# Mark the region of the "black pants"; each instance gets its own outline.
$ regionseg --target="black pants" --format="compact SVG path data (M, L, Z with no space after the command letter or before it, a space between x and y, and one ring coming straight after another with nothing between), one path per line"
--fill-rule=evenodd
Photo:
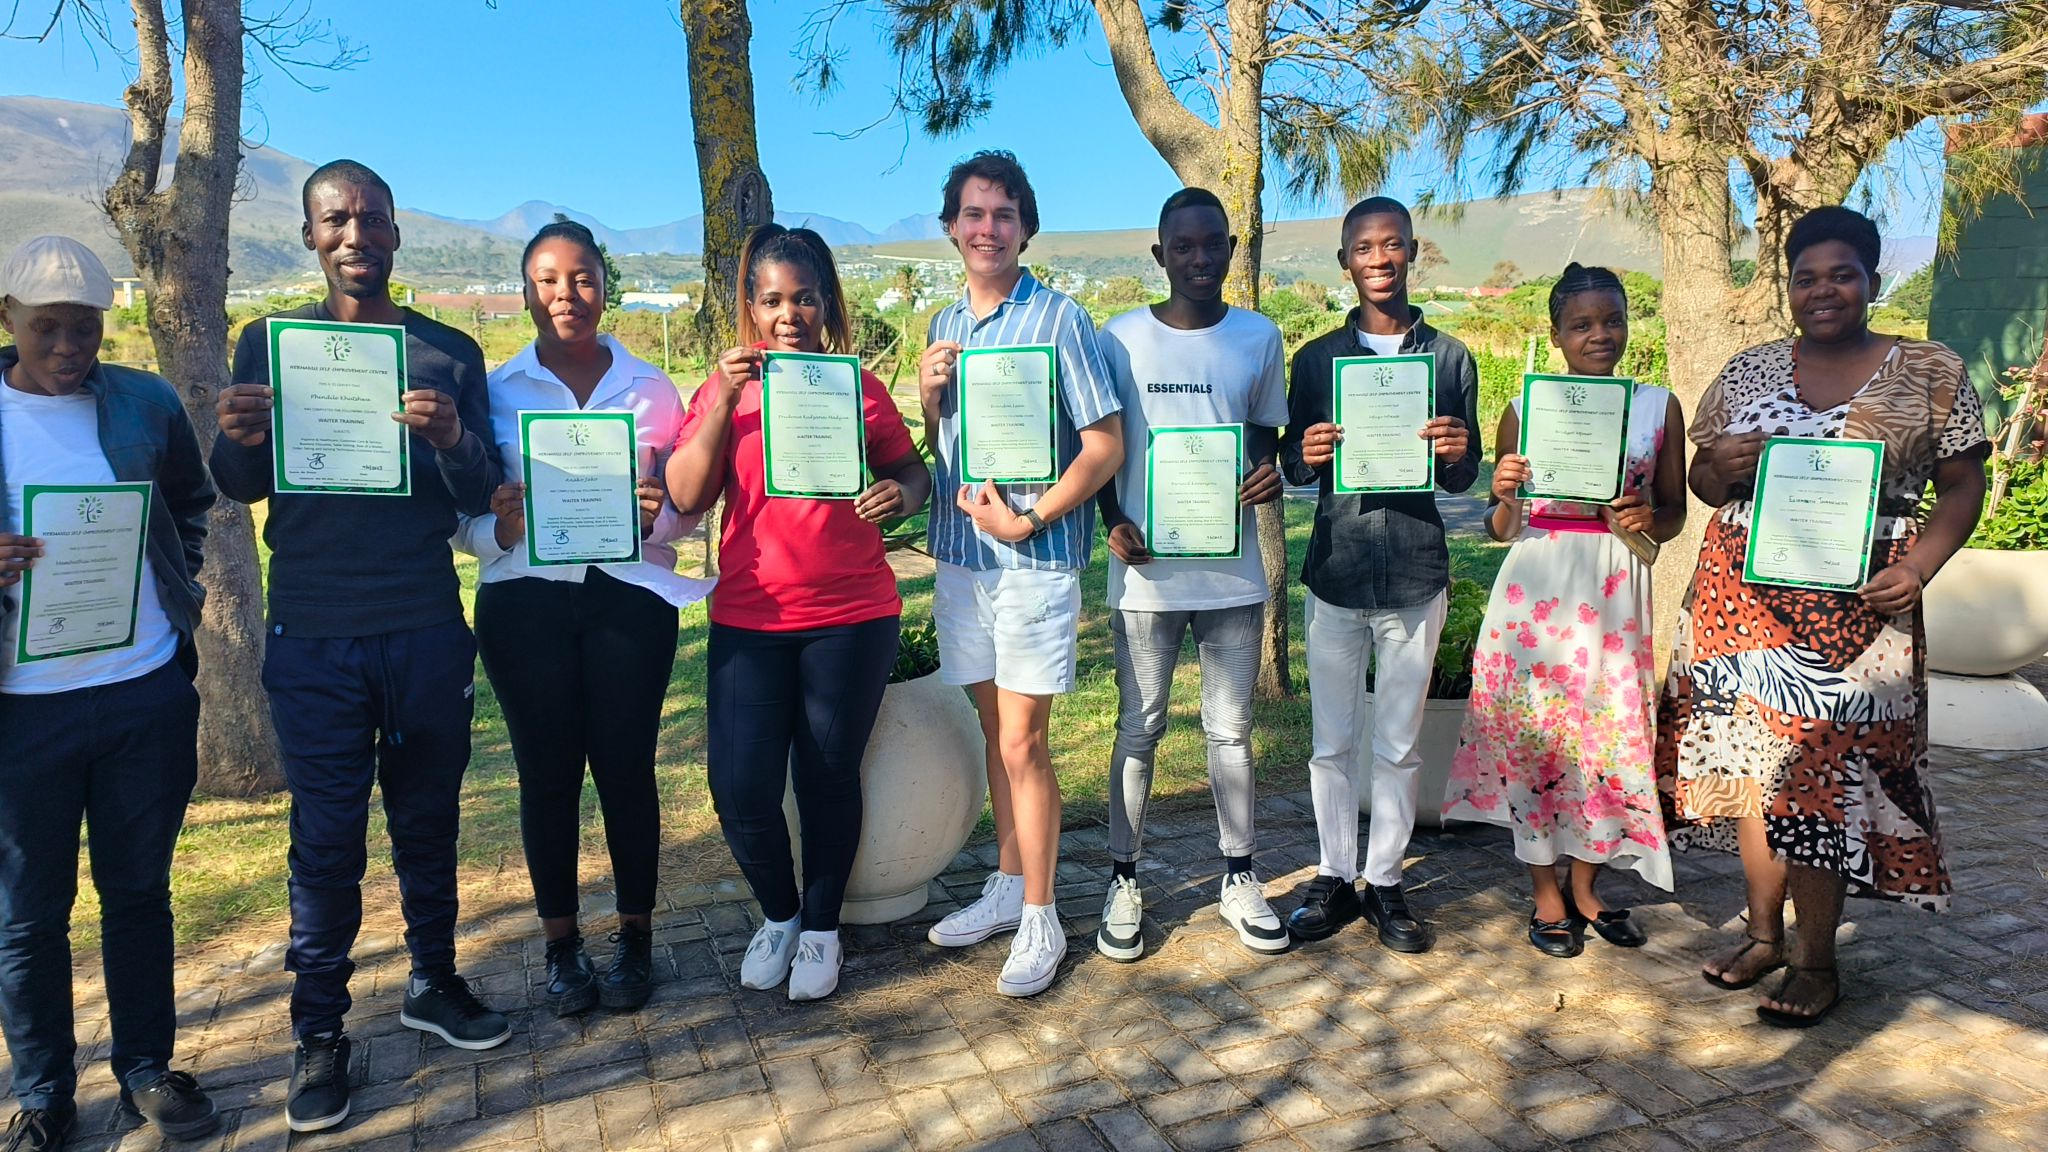
M362 637L302 637L272 628L262 669L291 797L290 900L292 929L284 967L296 975L290 1007L298 1037L340 1029L352 1002L347 984L355 968L350 954L361 925L368 811L373 783L380 786L414 974L454 972L458 895L456 867L462 781L470 758L476 643L466 623L459 619L419 628Z
M660 596L591 567L581 584L528 577L480 585L476 602L476 622L483 664L502 707L518 770L522 838L539 917L553 919L577 915L581 802L586 766L599 798L614 876L617 912L627 915L651 914L656 899L661 817L654 772L659 724L675 656L679 613Z
M862 819L861 764L897 651L899 617L892 616L858 624L797 632L766 632L711 624L708 657L708 772L710 789L727 841L767 919L784 921L801 914L803 931L836 931L847 881L858 848ZM792 779L802 833L804 890L799 897L782 801Z
M118 1082L133 1089L169 1070L175 1034L174 951L170 875L173 850L196 779L199 702L188 675L175 661L127 681L45 695L0 695L0 913L0 1023L12 1064L12 1090L23 1108L70 1112L76 1085L70 918L76 898L81 820L89 828L90 874L100 902L103 965L112 1043L105 1049Z

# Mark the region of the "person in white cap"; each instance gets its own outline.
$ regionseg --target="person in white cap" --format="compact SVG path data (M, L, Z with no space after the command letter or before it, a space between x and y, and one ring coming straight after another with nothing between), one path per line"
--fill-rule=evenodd
M0 730L10 737L0 764L0 1018L20 1110L6 1128L5 1152L46 1152L63 1147L76 1122L76 1075L69 920L76 894L81 822L90 822L90 873L101 904L102 954L112 1038L110 1059L124 1111L138 1113L170 1138L194 1138L218 1127L217 1110L190 1075L170 1069L175 1034L174 945L169 880L173 850L196 779L199 700L193 684L202 590L196 579L214 493L193 428L174 388L159 375L98 362L114 282L99 259L78 240L43 235L23 243L0 264L0 320L15 343L0 350ZM140 561L126 636L103 630L75 648L52 638L64 617L39 614L31 636L28 605L41 598L31 572L85 548L69 528L33 539L23 530L33 510L39 527L64 508L63 519L96 525L120 500L117 491L39 493L31 510L28 489L148 483ZM97 515L87 515L86 499L104 499Z

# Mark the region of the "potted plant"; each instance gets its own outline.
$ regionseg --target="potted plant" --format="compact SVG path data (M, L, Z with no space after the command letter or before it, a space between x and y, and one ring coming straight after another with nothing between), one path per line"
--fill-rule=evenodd
M862 771L864 813L860 845L848 883L841 918L847 924L888 923L916 913L927 904L929 882L950 867L980 817L987 791L982 735L976 714L963 689L946 685L938 678L939 650L935 627L929 619L902 627L896 660L867 748ZM793 791L786 790L784 809L800 873L801 841Z
M1930 738L1938 745L2007 749L2048 747L2048 703L2032 685L2012 673L2048 653L2048 467L2042 460L2037 428L2044 399L2048 399L2048 374L2038 367L2009 369L2001 394L2009 408L1993 437L1990 492L1976 532L1927 588L1923 605L1930 685Z
M1441 800L1445 793L1452 761L1458 749L1472 681L1473 654L1489 602L1491 590L1475 581L1459 577L1451 583L1444 626L1440 638L1427 696L1419 749L1421 760L1417 825L1429 827L1441 827ZM1358 798L1361 812L1370 812L1371 787L1362 780ZM1361 731L1370 733L1373 693L1366 693L1367 710Z

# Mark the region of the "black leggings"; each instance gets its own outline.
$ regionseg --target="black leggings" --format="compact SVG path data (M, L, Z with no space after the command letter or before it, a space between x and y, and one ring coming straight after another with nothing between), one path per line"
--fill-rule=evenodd
M803 931L836 931L847 882L859 843L862 819L861 764L896 654L900 618L892 616L857 624L796 632L767 632L712 624L708 640L708 784L730 849L768 920L785 921L801 914ZM803 838L803 892L799 894L782 802L792 778Z
M651 914L656 897L661 817L654 773L658 729L676 650L678 610L653 592L618 580L593 566L580 583L525 577L480 585L476 600L476 629L483 664L501 705L518 769L522 840L540 918L572 918L577 914L580 808L586 762L598 794L614 876L617 911L623 915Z

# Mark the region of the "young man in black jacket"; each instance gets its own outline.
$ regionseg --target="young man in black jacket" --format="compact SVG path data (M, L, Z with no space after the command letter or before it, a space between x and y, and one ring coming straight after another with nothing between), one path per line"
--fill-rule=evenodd
M303 239L318 256L329 290L324 301L272 317L403 326L406 381L394 418L410 429L410 494L396 498L277 490L273 473L270 345L264 320L247 325L235 349L232 386L221 394L211 466L223 494L242 503L270 502L264 538L272 550L265 680L291 793L291 938L285 966L297 976L290 1006L298 1048L286 1107L289 1128L308 1132L339 1125L348 1113L350 951L360 927L368 804L373 781L381 784L413 964L400 1021L468 1050L494 1047L511 1034L507 1018L479 1003L455 967L456 849L461 783L469 760L475 642L464 618L449 543L460 513L483 515L502 474L492 439L482 350L467 335L394 304L389 295L391 260L400 240L390 188L373 171L349 160L318 168L305 182Z
M1432 492L1339 494L1333 485L1335 453L1345 431L1335 423L1333 361L1342 356L1430 355L1435 367L1434 415L1416 433L1432 442L1435 485L1451 492L1467 491L1478 475L1477 373L1470 353L1459 341L1432 328L1408 301L1408 271L1417 251L1411 214L1399 201L1377 196L1357 203L1344 218L1339 260L1361 301L1342 327L1303 345L1291 363L1288 430L1281 446L1281 461L1291 483L1319 485L1317 512L1301 579L1307 587L1307 643L1313 730L1310 776L1320 844L1319 871L1289 922L1290 933L1303 940L1323 940L1365 912L1386 947L1405 952L1426 952L1433 941L1425 922L1408 907L1401 884L1402 862L1413 828L1418 800L1419 738L1429 680L1446 611L1449 565L1444 529ZM1371 819L1366 848L1364 905L1358 892L1358 791L1368 751L1371 758ZM1373 731L1362 731L1362 695L1368 668L1374 669Z

